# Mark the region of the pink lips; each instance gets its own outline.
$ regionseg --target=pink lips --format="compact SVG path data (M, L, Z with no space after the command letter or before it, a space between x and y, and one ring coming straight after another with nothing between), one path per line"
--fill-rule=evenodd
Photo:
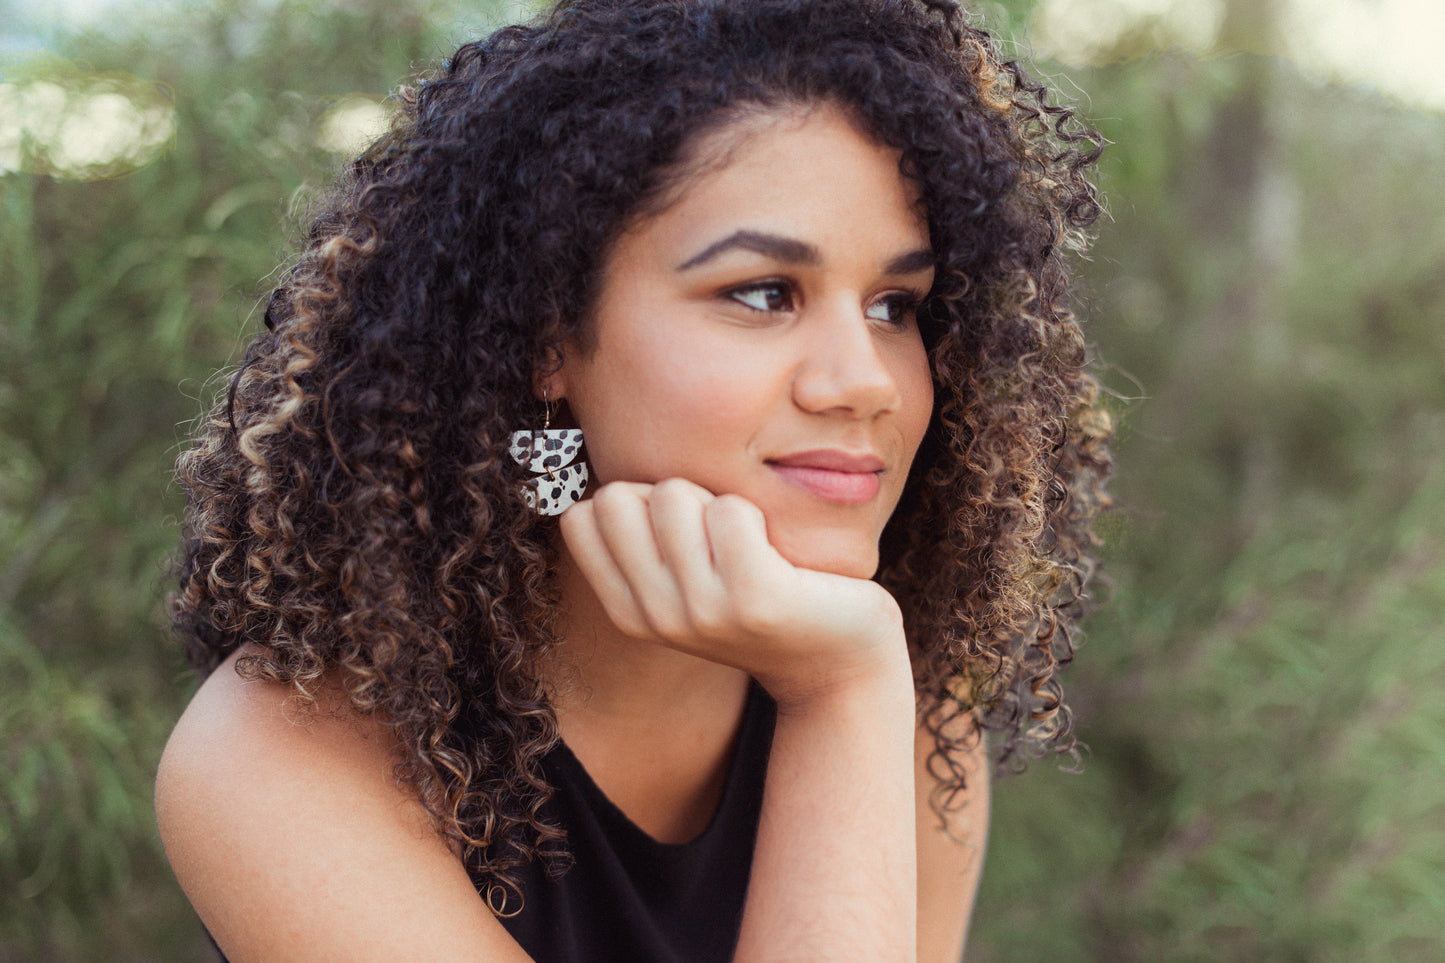
M877 496L881 486L880 473L887 467L881 458L870 454L854 454L838 450L816 450L797 453L770 460L766 463L788 482L827 500L850 504L866 502Z

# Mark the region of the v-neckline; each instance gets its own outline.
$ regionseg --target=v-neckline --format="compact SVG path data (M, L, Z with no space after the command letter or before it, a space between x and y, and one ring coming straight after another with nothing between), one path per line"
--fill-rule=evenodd
M611 827L635 844L645 846L661 854L670 853L681 854L705 840L720 824L722 815L740 790L738 785L744 774L740 760L747 748L760 737L756 728L765 724L763 703L768 696L755 681L750 680L744 705L742 719L727 764L726 774L715 806L702 830L689 840L678 843L665 842L654 837L640 826L609 797L564 740L559 740L553 751L553 762L569 770L574 784L586 797L593 811Z

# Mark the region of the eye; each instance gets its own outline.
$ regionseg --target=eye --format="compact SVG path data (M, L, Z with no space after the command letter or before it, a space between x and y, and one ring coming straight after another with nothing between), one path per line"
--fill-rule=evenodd
M727 294L729 298L755 311L767 312L791 311L795 306L792 288L788 283L777 281L768 281L731 289Z
M910 292L896 292L882 296L866 308L865 315L870 319L880 321L896 327L903 327L913 319L921 299L918 295Z

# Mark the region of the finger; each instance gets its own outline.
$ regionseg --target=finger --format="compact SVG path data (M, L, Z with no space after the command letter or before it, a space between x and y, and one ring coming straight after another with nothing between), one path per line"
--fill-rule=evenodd
M655 486L649 498L653 531L661 554L676 581L687 604L708 599L718 590L719 583L708 538L705 517L706 507L716 498L710 492L692 482L680 478L666 480Z
M748 500L736 495L724 495L716 498L706 506L705 521L715 567L721 582L731 596L749 603L750 609L770 596L774 586L785 584L792 568L768 541L765 517L760 509Z
M649 505L654 486L630 484L622 486L604 486L593 498L597 527L622 576L628 583L633 601L653 634L674 640L686 625L675 575L668 566L656 539Z
M649 633L647 623L632 593L632 589L610 552L597 524L593 502L589 499L573 505L560 517L560 529L572 559L597 596L609 618L622 632L645 638Z

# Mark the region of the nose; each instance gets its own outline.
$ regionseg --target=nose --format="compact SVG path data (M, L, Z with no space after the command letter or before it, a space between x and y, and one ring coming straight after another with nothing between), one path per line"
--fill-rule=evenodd
M891 365L892 358L875 321L866 317L856 302L832 308L811 327L792 385L795 403L804 410L816 413L837 411L862 419L898 409L901 404L899 384Z

